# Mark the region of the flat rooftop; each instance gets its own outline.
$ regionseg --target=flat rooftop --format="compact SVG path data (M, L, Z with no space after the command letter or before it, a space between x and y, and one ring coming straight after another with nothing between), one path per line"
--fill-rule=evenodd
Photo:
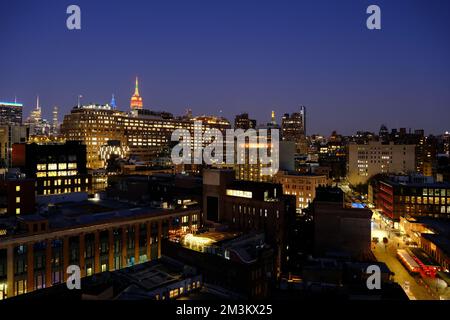
M427 239L433 243L438 247L450 257L450 240L448 236L446 236L438 234L422 234L422 236L426 239Z
M20 216L17 220L27 222L35 222L49 220L49 229L53 230L77 227L77 226L94 225L114 221L139 219L140 217L163 216L167 214L193 210L192 208L188 209L165 209L158 207L146 206L140 207L136 207L130 204L109 199L103 200L90 199L78 202L67 202L54 205L49 208L48 212L39 214L27 215Z

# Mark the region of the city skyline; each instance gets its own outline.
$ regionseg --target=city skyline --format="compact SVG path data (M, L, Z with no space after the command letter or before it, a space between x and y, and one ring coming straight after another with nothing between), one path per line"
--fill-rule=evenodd
M247 112L260 123L268 122L271 110L275 110L278 122L284 113L296 112L302 104L308 108L309 127L308 134L317 133L328 135L334 130L346 135L362 130L378 131L381 123L393 128L425 129L426 133L439 134L449 130L446 120L450 117L450 95L446 86L450 78L450 61L445 58L450 52L445 33L450 23L446 1L435 1L425 4L420 1L377 1L383 12L383 29L375 32L365 28L367 2L336 3L323 0L315 4L286 2L280 5L269 2L258 3L218 2L213 4L204 2L159 4L135 1L125 6L102 1L94 3L78 1L82 14L82 30L70 31L65 28L66 4L37 4L26 1L3 2L0 12L0 38L9 43L0 60L0 70L9 76L0 78L0 100L14 101L14 97L23 104L25 118L34 107L35 96L40 95L44 118L51 119L52 107L59 106L61 115L68 114L81 93L83 103L108 103L114 93L119 110L128 110L135 77L139 77L140 92L145 108L168 111L178 115L184 114L186 108L191 108L196 115L207 114L221 115L231 121L237 113ZM25 6L34 10L24 10Z
M72 307L87 301L109 301L111 305L95 310L125 310L152 309L151 314L206 317L239 316L280 316L280 310L300 315L310 313L297 307L304 304L316 312L341 310L364 316L350 308L352 301L390 302L404 316L407 301L450 301L450 62L450 0L276 0L62 1L0 0L0 258L0 305L11 305L15 314L24 302L67 302ZM137 301L136 307L119 307L124 301Z

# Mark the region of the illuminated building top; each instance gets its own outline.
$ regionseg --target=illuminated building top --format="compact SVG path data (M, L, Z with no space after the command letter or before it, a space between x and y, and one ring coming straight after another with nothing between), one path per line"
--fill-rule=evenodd
M131 109L142 109L143 107L143 100L141 96L139 95L138 82L138 78L136 77L135 91L132 97L131 98L130 105Z

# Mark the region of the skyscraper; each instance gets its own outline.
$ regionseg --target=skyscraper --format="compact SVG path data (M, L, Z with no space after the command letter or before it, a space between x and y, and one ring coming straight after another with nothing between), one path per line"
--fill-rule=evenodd
M236 115L235 119L234 128L237 129L242 129L247 130L251 128L251 129L255 129L256 127L256 120L252 119L250 119L248 113L241 113L243 114Z
M1 102L0 103L0 124L2 125L19 124L19 126L22 122L22 111L23 105L19 103Z
M132 97L131 98L130 104L130 108L134 110L135 109L142 109L143 107L143 100L141 96L139 94L138 82L138 78L136 76L135 91Z
M37 96L36 104L36 108L30 112L30 114L25 123L25 124L29 125L30 129L30 136L39 136L48 135L51 128L51 127L47 120L42 118L42 108L41 108L39 96Z
M116 104L115 96L116 95L112 94L112 98L110 104L113 109L116 109L117 105Z
M295 112L290 115L287 113L283 115L282 122L282 141L291 141L295 142L296 146L296 152L300 154L306 154L308 150L308 147L306 139L306 108L303 106L301 106L299 112Z
M53 135L57 135L59 130L58 117L58 108L56 105L53 110L52 127L52 133Z

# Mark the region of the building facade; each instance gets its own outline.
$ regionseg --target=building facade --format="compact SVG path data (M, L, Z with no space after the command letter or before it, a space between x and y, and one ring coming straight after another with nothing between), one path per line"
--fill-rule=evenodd
M174 118L171 114L138 109L128 113L114 109L109 105L88 105L73 108L71 113L65 116L60 129L62 135L68 140L74 140L83 141L87 147L87 166L91 169L105 168L105 162L101 157L101 148L108 144L109 139L120 141L121 146L129 149L129 155L139 161L149 161L160 156L170 156L171 136L173 131L177 129L186 129L193 134L195 121L202 121L202 128L203 132L209 128L217 128L221 131L231 127L229 122L222 118L211 117L183 118Z
M301 210L302 209L307 208L309 204L313 201L316 195L316 188L320 186L324 186L328 185L328 180L327 176L323 175L307 174L300 174L293 172L285 172L283 171L278 173L275 177L274 182L282 185L283 189L283 193L286 195L292 195L296 197L296 208Z
M267 241L275 250L275 257L276 273L279 277L287 257L287 251L286 246L288 242L289 229L295 216L295 197L283 195L282 185L278 184L261 182L261 183L235 180L233 170L213 170L204 170L203 181L203 221L215 224L226 224L233 230L245 232L260 231L265 233Z
M13 125L11 124L21 125L22 121L23 105L20 103L13 102L15 103L7 102L0 102L0 125Z
M0 168L8 168L12 166L12 150L13 144L20 143L27 143L29 136L29 128L24 125L0 125Z
M307 154L308 150L308 146L306 136L306 108L302 105L299 112L295 112L290 115L286 113L282 118L281 131L282 129L282 140L287 141L291 141L295 142L296 146L296 153L301 154Z
M383 179L376 185L372 188L375 207L381 210L386 217L394 222L399 222L401 217L409 216L416 217L450 218L450 183L425 183L405 182L395 181L387 179Z
M415 161L415 145L393 144L395 143L385 144L378 141L370 141L366 144L361 144L351 143L348 145L347 176L349 182L353 185L363 184L367 182L369 178L377 174L383 173L388 174L395 174L415 172L416 168Z
M193 225L199 224L199 210L187 210L171 211L141 208L141 210L117 210L111 209L114 214L97 216L92 214L82 215L71 224L61 227L59 222L35 215L23 219L20 223L22 232L0 237L0 300L30 292L65 282L68 276L66 272L68 265L80 266L81 278L102 272L117 270L131 266L161 257L161 240L169 235L169 231L180 229L184 227L187 231Z
M252 119L250 119L248 113L244 113L242 114L236 115L235 119L234 128L237 129L244 129L242 130L255 129L256 127L256 120Z
M46 144L40 145L35 143L29 144L15 144L13 147L13 162L14 166L20 168L27 178L31 178L36 180L36 191L37 195L49 195L78 192L89 192L91 184L91 176L88 174L86 166L86 146L79 142L73 141L69 141L64 144Z
M35 211L35 180L24 178L19 175L4 175L4 177L0 179L0 217L5 216L17 216L29 214L33 214Z

